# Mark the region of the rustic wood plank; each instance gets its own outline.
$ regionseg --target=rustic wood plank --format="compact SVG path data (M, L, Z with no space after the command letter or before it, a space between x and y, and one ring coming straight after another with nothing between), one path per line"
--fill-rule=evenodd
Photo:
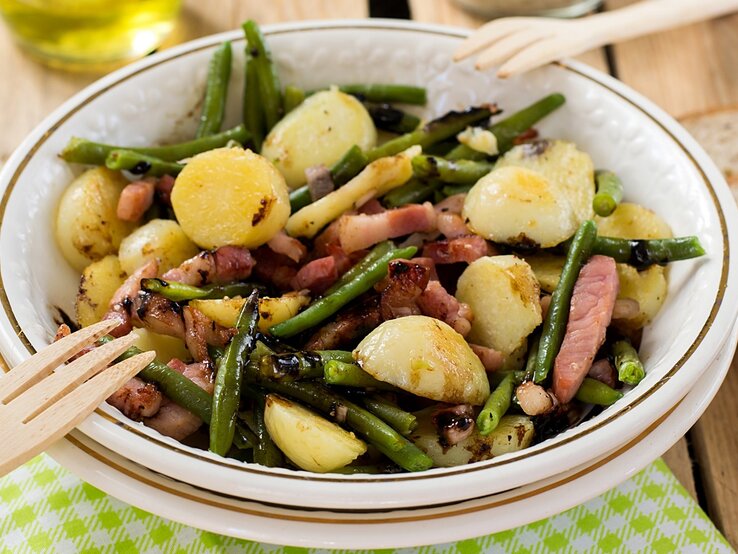
M444 24L468 28L477 28L486 21L463 10L451 0L409 0L411 11L412 19L420 22ZM603 49L595 49L575 58L603 71L608 72L608 66Z

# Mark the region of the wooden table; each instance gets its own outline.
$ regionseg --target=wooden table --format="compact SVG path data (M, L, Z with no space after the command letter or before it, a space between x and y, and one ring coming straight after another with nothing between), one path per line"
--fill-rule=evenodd
M652 99L676 117L738 103L738 14L586 53L579 59L615 76ZM716 399L699 421L665 456L666 461L683 484L699 502L734 547L738 547L738 432L735 427L738 416L738 376L735 360L732 369ZM237 27L246 18L254 18L262 24L305 19L350 18L373 16L411 17L420 22L440 23L475 28L483 22L463 12L450 0L395 0L233 0L206 2L186 0L179 27L166 45ZM71 74L50 70L38 65L14 48L5 28L0 27L0 75L4 76L0 89L0 105L4 106L3 132L0 136L0 165L20 141L41 119L70 96L97 78L93 75ZM629 0L606 0L605 9L614 9L633 2Z

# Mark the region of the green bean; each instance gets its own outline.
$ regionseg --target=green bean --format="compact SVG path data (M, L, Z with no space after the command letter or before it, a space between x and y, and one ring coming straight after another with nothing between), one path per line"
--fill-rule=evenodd
M262 375L270 379L282 381L288 381L317 378L323 376L323 361L320 355L316 352L305 351L307 352L295 352L262 356L259 361L259 369Z
M506 376L490 395L486 401L476 420L478 430L481 435L487 435L493 431L498 425L500 420L509 409L513 393L514 383L514 378L512 373Z
M587 220L581 224L573 239L558 283L552 295L551 302L542 327L534 379L534 383L541 383L546 379L553 366L555 358L560 348L565 333L573 288L582 267L589 257L597 235L597 230L593 221Z
M198 128L195 137L200 138L218 133L222 123L225 111L227 91L230 77L232 52L230 41L224 41L214 52L209 63L204 100Z
M261 106L257 68L257 63L252 56L247 42L245 49L245 63L244 72L245 78L243 100L243 121L246 129L250 132L255 150L260 152L265 133L265 128L264 113Z
M231 447L235 431L236 416L240 399L243 376L243 368L247 363L256 344L255 336L259 317L259 296L258 291L253 291L244 304L237 319L236 327L238 331L226 349L218 365L214 388L212 412L212 420L210 426L210 450L217 454L224 456Z
M258 438L247 426L239 422L236 422L235 432L234 436L233 445L240 450L253 449L258 443Z
M494 168L494 164L480 161L462 160L449 161L442 158L430 156L421 155L413 158L412 163L413 170L416 177L427 179L437 178L446 183L462 185L473 185L482 177L488 174Z
M178 405L188 410L208 424L211 420L212 408L212 396L188 378L161 362L154 360L137 375L145 381L155 383L158 387L167 397ZM120 362L142 353L140 349L134 346L129 348L118 357L116 362ZM101 338L99 342L104 343L114 339L109 335Z
M331 169L331 174L333 182L336 187L340 187L360 172L367 163L367 157L358 146L354 145L345 153L339 161L335 163ZM306 185L296 189L290 193L290 200L291 210L293 213L313 202L308 186Z
M388 104L381 104L377 105L369 104L365 106L377 129L398 134L402 134L414 131L420 124L421 120L416 116L398 109Z
M173 162L169 162L150 156L127 150L112 150L108 155L105 161L106 167L113 170L127 170L135 174L141 174L149 176L161 176L165 174L175 176L184 168L184 165Z
M224 146L230 141L234 140L243 145L249 138L249 133L242 124L232 129L217 134L187 142L165 146L147 147L125 146L118 146L98 143L75 137L71 138L60 154L61 158L68 162L95 165L104 165L109 153L114 150L125 150L171 162L186 159L199 153Z
M381 84L353 84L339 86L339 90L348 94L355 95L369 102L384 103L399 103L421 105L425 105L427 101L426 88L407 85Z
M515 113L493 125L488 129L497 137L498 150L500 154L504 154L514 146L514 139L529 129L535 124L565 103L565 97L558 93L554 93ZM476 151L465 145L459 145L446 156L447 159L454 160L459 159L484 160L487 156L482 152Z
M224 356L225 348L212 345L207 345L208 355L216 366L216 368L220 360Z
M382 198L384 205L389 208L394 208L413 203L421 203L427 200L433 196L434 192L440 189L443 183L438 180L434 180L427 182L413 178L405 184L392 190Z
M259 85L259 96L263 111L267 133L281 119L283 111L282 106L281 88L278 75L272 59L270 51L259 27L255 21L249 19L243 26L250 53L256 65L257 81Z
M410 133L398 137L370 150L367 154L368 161L370 162L383 157L395 155L414 145L419 145L424 148L458 134L468 126L486 119L490 117L491 111L487 108L477 108L473 107L460 112L452 111L428 123L422 127Z
M704 255L705 251L696 236L690 236L661 239L626 239L598 236L594 243L592 250L592 254L599 254L612 257L616 262L629 264L640 270L645 269L653 265L665 265L671 262L695 258Z
M372 395L364 398L364 405L369 411L387 423L393 428L402 434L406 436L410 434L417 428L418 424L416 416L400 408L393 403L377 395Z
M622 200L623 196L623 185L621 180L613 172L604 170L599 170L595 172L596 194L593 200L593 210L598 216L606 217L613 213Z
M372 248L370 252L340 277L324 294L325 297L336 292L339 288L343 286L365 272L374 262L390 252L394 248L394 244L390 241L383 241Z
M324 366L324 379L326 383L330 385L383 390L398 390L394 386L376 379L367 373L355 363L348 363L336 360L330 360Z
M379 465L349 465L330 471L333 473L346 475L361 474L384 474L389 472Z
M319 384L310 382L298 382L284 383L262 380L258 383L268 390L296 399L326 414L335 416L339 407L346 407L345 423L403 469L410 471L423 471L432 467L433 462L425 453L394 429L368 411L347 400L338 394ZM258 373L250 373L253 378L259 379Z
M622 393L597 380L587 377L586 376L575 396L576 399L584 403L608 406L620 399L623 395Z
M255 290L264 290L263 285L248 283L234 283L222 285L209 285L202 287L198 287L173 281L168 281L157 278L147 278L141 280L141 288L147 291L159 294L170 300L177 302L188 301L194 299L218 299L226 297L247 296Z
M611 352L613 363L618 373L618 380L629 385L637 385L645 376L645 370L637 352L628 340L620 340L613 343Z
M465 184L467 185L449 185L442 187L441 191L444 197L448 197L453 196L459 194L464 194L468 193L471 189L473 185Z
M254 462L269 467L279 467L284 465L284 456L272 439L268 432L264 419L265 400L263 395L259 395L259 397L255 402L254 416L255 424L255 433L258 439L253 449Z
M285 114L290 112L301 104L305 98L305 94L304 90L296 86L290 85L286 85L284 92L284 110Z
M523 381L529 381L533 379L539 350L540 340L540 333L536 332L532 339L529 340L529 344L525 369L525 375Z
M368 291L387 274L387 266L390 261L397 258L411 258L417 251L417 247L407 247L407 248L392 250L368 266L365 272L342 286L331 294L323 297L312 304L302 312L291 318L270 328L269 333L278 338L288 338L317 325L334 314L349 302Z

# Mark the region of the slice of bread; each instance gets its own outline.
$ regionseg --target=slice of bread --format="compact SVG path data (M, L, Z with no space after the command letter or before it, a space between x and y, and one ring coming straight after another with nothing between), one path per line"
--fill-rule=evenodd
M684 126L704 148L723 172L738 202L738 106L733 106L687 116L680 120Z

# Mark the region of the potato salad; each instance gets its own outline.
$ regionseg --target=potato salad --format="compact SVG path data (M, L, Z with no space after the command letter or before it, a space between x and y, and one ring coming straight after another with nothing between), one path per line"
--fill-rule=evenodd
M228 41L213 50L197 128L191 141L170 145L118 146L72 137L60 156L80 170L60 198L54 224L59 250L80 276L74 320L80 328L107 319L116 326L100 343L134 332L138 341L121 358L152 349L158 358L107 400L124 415L184 443L245 462L312 472L365 473L413 472L480 461L525 449L583 421L618 401L649 372L637 354L643 330L657 315L667 295L667 263L704 255L697 237L674 237L668 224L649 208L628 201L628 188L614 172L596 166L585 145L538 133L537 124L566 103L562 94L550 94L526 106L498 106L492 102L457 109L433 118L425 88L403 84L329 83L315 91L283 84L259 26L246 21L242 121L224 120L233 47ZM61 325L57 337L71 333L73 325Z

